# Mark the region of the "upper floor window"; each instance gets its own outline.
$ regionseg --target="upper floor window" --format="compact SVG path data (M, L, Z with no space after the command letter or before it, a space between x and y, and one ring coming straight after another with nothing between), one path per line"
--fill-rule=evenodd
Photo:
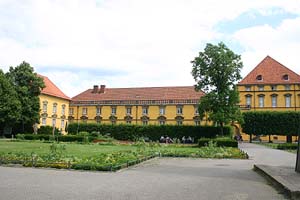
M179 115L183 114L183 106L177 106L176 111L177 114Z
M113 107L111 107L111 113L112 115L116 115L117 109L115 106Z
M144 115L148 115L148 107L147 106L143 106L142 111L143 116Z
M98 106L96 108L96 114L97 116L101 115L101 108L102 107Z
M247 95L246 98L246 104L247 106L251 106L252 97L249 95Z
M286 107L291 107L291 95L290 94L286 94L285 97L285 101Z
M57 103L54 103L53 106L53 114L56 114L57 112Z
M132 113L132 108L130 107L126 107L126 115L131 115Z
M160 106L159 109L159 114L161 115L165 115L165 106Z
M290 90L290 85L285 85L285 90Z
M272 107L277 107L277 95L272 95L271 99L272 97Z
M264 107L264 97L265 96L261 95L259 97L259 107Z
M48 102L47 101L43 101L43 112L46 113L47 111L47 106Z
M73 115L74 113L74 108L69 108L69 115Z
M277 90L277 86L275 85L271 85L271 89L272 91L276 91Z
M194 108L194 113L195 115L199 115L199 109L197 104Z
M42 118L42 125L46 125L46 118Z
M263 79L262 75L258 75L256 78L256 80L260 81L264 80Z
M264 91L264 86L263 85L259 85L258 88L259 91Z
M62 107L61 114L64 115L65 115L65 111L66 105L63 104Z
M88 111L88 108L82 108L82 115L87 115Z
M245 86L245 90L247 91L251 91L251 86Z
M286 81L290 80L289 79L289 77L286 73L285 75L283 75L282 79Z

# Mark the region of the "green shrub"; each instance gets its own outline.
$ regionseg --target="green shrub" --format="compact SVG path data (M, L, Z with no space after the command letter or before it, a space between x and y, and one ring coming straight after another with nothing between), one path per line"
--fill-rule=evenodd
M218 138L214 139L206 138L202 138L198 140L198 146L201 147L205 146L209 146L209 145L210 142L214 143L217 147L238 147L238 142L232 139L228 138Z
M25 139L26 140L49 140L53 141L55 140L63 142L90 142L96 139L97 138L89 136L71 135L59 135L54 137L51 135L32 134L22 134L19 136L21 134L16 135L18 136L16 137L21 137Z
M137 125L128 125L124 124L116 125L103 124L91 123L72 123L68 125L68 134L77 134L77 130L79 133L83 131L90 133L100 132L101 134L105 135L109 133L111 137L120 140L129 140L133 141L137 138L148 138L152 141L158 141L162 135L167 135L171 138L180 138L189 136L193 137L196 141L200 138L204 137L209 138L215 138L220 132L220 127L206 126L192 126L184 125L180 126L176 125L166 125L162 126L156 125L149 125L145 126ZM224 135L230 135L232 132L232 128L227 126L224 129Z
M296 150L298 148L298 144L296 143L282 143L284 144L279 144L277 145L277 149L286 150Z
M38 130L38 134L52 135L53 134L52 130L53 132L53 127L48 125L46 126L41 126ZM54 133L55 135L59 135L60 133L58 129L56 127Z

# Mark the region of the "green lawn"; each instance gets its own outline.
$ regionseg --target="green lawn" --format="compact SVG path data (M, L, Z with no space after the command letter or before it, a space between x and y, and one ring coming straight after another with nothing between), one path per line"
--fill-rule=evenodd
M112 144L97 144L59 143L46 143L39 141L20 141L0 140L0 162L2 158L4 163L18 163L24 166L36 166L45 167L66 168L95 170L107 170L106 166L115 166L115 169L119 169L120 167L129 163L135 164L142 161L146 158L150 156L177 157L213 158L225 158L246 159L248 155L238 149L239 148L208 146L204 147L190 146L171 144L168 145L156 143L147 143L139 142L131 144L120 144L116 143ZM35 165L32 161L34 159L40 164ZM50 164L48 163L65 163L63 164Z

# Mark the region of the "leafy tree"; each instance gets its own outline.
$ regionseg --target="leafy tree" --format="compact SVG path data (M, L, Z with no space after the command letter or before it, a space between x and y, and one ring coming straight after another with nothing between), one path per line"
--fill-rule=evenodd
M220 43L217 45L210 44L208 43L203 52L199 52L199 56L190 62L193 63L192 74L196 82L195 86L196 90L202 90L207 94L200 99L199 112L202 117L206 114L208 114L210 119L218 123L221 127L221 133L223 136L223 125L231 121L238 121L242 120L241 114L238 106L239 100L239 96L235 84L241 77L240 72L243 66L240 55L236 54L227 47L224 43Z
M24 133L24 126L31 127L35 123L39 122L39 118L40 118L39 114L40 108L39 96L41 92L41 89L45 87L44 83L42 78L38 77L36 73L34 73L34 69L27 62L22 62L20 65L14 68L10 67L9 71L7 74L7 76L13 85L17 94L18 99L21 103L21 110L20 115L21 113L20 121L21 129Z
M0 72L0 123L1 127L7 127L11 128L20 118L21 103L18 99L17 94L13 86L9 81L1 69Z

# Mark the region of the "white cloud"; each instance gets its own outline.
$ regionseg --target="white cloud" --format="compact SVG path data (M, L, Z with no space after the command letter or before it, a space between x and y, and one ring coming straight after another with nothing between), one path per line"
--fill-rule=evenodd
M190 85L194 83L190 74L191 68L190 62L204 47L205 43L231 38L242 45L246 50L243 54L244 64L252 68L267 54L279 59L287 56L287 46L294 51L299 47L299 42L293 43L297 38L296 26L300 27L299 21L284 21L280 27L274 28L268 25L237 31L233 37L216 31L213 27L222 21L233 20L241 14L248 11L257 10L266 15L274 15L279 11L273 8L281 8L279 12L300 13L299 0L272 0L243 0L238 3L234 0L227 1L173 0L112 0L108 1L76 0L55 1L51 0L28 0L22 1L0 0L0 51L0 64L1 68L7 70L7 66L15 66L25 60L38 69L42 66L49 66L46 75L62 89L68 96L73 96L96 84L104 83L109 87L150 86L169 85ZM111 76L105 75L82 74L74 73L74 69L81 70L117 71L119 70L127 72ZM289 61L283 63L288 66L298 57L294 54L289 54ZM73 68L67 72L66 67ZM280 44L275 45L273 40ZM280 51L278 47L285 49ZM51 71L51 65L55 68ZM266 43L265 47L262 42Z

